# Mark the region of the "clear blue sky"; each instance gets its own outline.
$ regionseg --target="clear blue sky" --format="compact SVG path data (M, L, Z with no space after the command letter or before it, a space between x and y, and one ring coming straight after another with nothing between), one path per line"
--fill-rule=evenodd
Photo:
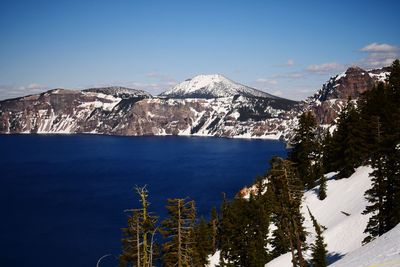
M144 89L155 94L167 89L176 83L198 74L220 73L236 81L292 99L301 99L315 92L329 76L340 72L350 65L360 65L366 68L380 67L399 55L400 35L400 1L322 1L284 1L263 1L225 0L204 1L106 0L80 1L1 0L0 8L0 99L39 92L55 87L74 88L109 85L120 85Z

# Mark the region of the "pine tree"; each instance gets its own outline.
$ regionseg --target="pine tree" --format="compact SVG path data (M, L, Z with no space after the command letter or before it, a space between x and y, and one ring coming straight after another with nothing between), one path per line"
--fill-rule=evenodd
M324 171L329 172L336 171L334 164L332 164L332 160L335 159L335 146L334 141L331 134L330 133L328 129L323 137L322 146L322 164L324 168Z
M127 266L130 262L131 265L136 264L136 266L142 266L141 255L141 233L142 231L140 225L141 215L138 210L134 210L131 215L128 219L128 227L122 229L123 236L122 241L122 247L123 247L121 255L119 257L119 267Z
M399 59L397 59L392 63L391 68L391 73L388 80L389 85L392 92L393 97L394 97L393 101L399 103L400 101L400 63Z
M213 254L217 251L218 247L218 226L219 222L218 213L216 207L214 206L211 211L211 218L209 224L211 235L212 254Z
M326 260L327 254L326 245L324 239L322 235L323 232L320 226L308 207L307 207L311 220L312 220L314 229L316 233L316 238L315 243L311 245L311 249L312 251L311 255L312 257L311 262L313 267L326 267L327 265L327 258Z
M320 175L320 184L318 193L318 197L320 200L324 200L327 196L326 190L327 190L326 178L324 174Z
M161 233L166 240L162 246L163 254L163 260L164 266L169 267L175 266L182 267L195 266L198 259L198 255L196 255L195 240L194 229L196 217L195 201L188 201L184 199L168 199L168 204L166 207L168 211L168 216L162 223Z
M128 227L122 229L123 233L122 244L122 253L120 256L120 266L125 266L130 263L130 264L143 267L149 267L153 266L155 246L154 236L155 236L157 229L156 225L157 221L157 217L153 216L149 210L148 193L146 187L136 187L136 192L139 196L142 208L129 210L133 214L128 217Z
M330 146L333 150L329 153L331 157L329 160L334 170L339 170L338 178L346 178L355 172L355 168L361 164L363 159L361 149L363 145L360 120L359 114L350 98L346 106L339 115L337 127L332 137Z
M393 63L391 67L391 73L388 80L389 93L388 94L389 103L386 108L388 111L387 133L385 137L385 146L387 150L388 187L386 198L388 199L387 204L387 208L390 209L390 214L387 223L387 228L389 230L396 226L400 221L400 62L397 58Z
M295 136L292 142L293 149L290 153L289 158L292 162L296 163L300 179L302 180L307 189L312 189L315 185L315 181L317 178L315 174L314 166L318 159L319 152L318 148L317 135L317 125L316 120L314 116L311 112L305 112L300 115L299 120L299 124L295 131Z
M208 257L212 252L213 254L212 247L211 229L203 217L199 220L201 221L196 225L194 230L195 234L195 243L196 255L198 259L196 261L199 266L204 266L209 263L208 262Z
M400 66L397 59L392 65L392 72L389 77L388 84L380 84L370 92L365 95L361 107L365 127L368 128L368 141L372 144L371 149L370 163L375 170L370 174L372 181L372 187L365 194L366 198L370 204L365 209L364 214L372 214L365 230L368 235L363 242L366 243L390 230L400 222L400 134L400 98L398 98L400 75Z
M269 223L270 213L271 215L270 205L267 201L268 197L264 193L265 186L260 177L256 183L256 190L255 194L250 194L249 200L239 198L229 201L225 199L221 207L220 231L219 232L221 256L220 266L253 266L255 267L264 266L270 259L270 255L267 248L268 243Z
M249 218L252 218L248 226L248 245L250 249L247 266L264 266L271 259L270 254L267 248L269 241L268 237L269 233L270 218L272 213L270 197L265 194L266 188L265 178L261 176L256 179L255 185L256 191L252 193L248 202L248 214Z
M274 208L275 217L279 220L276 225L279 230L279 233L283 234L283 240L288 243L292 254L292 260L293 266L307 266L303 256L303 252L306 246L305 243L306 235L302 224L303 224L304 219L300 211L302 195L303 195L302 186L292 162L275 157L271 161L271 168L268 174L268 183L267 187L271 189L274 200L273 208Z

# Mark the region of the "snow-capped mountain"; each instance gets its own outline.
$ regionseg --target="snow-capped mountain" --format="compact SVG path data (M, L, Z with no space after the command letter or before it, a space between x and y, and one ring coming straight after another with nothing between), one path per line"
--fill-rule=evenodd
M265 92L249 87L233 81L221 75L217 74L211 75L199 75L178 84L160 95L161 96L172 98L216 98L236 96L255 97L267 98L274 99L279 99L279 97L274 96Z
M185 81L160 97L153 97L144 91L120 87L92 88L81 91L77 90L55 89L41 94L0 101L0 133L93 133L123 135L189 135L277 139L282 138L287 138L290 121L289 116L297 102L273 96L261 91L239 84L219 75L199 75L189 81Z
M248 97L236 94L225 97L215 98L190 98L186 99L178 98L153 97L142 91L124 88L113 87L111 88L98 88L79 91L78 90L55 89L41 94L0 101L0 133L92 133L122 135L189 135L275 139L287 138L289 126L288 114L298 102L281 98L269 98L252 96Z

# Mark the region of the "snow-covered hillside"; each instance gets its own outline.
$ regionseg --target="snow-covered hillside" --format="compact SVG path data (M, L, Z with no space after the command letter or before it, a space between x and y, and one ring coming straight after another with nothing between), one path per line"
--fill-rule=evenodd
M371 187L371 182L369 174L373 169L365 167L359 167L351 177L338 180L332 179L334 173L328 174L328 178L332 178L327 182L327 198L322 201L318 199L317 192L317 188L307 191L304 196L302 212L305 217L305 227L307 232L311 233L306 240L310 245L315 239L313 226L307 210L307 205L320 224L327 228L324 232L324 237L327 244L328 256L328 262L331 263L339 259L348 253L360 247L362 242L366 235L363 232L370 216L361 214L367 205L367 202L364 197L364 192ZM290 252L275 259L266 265L269 267L279 267L292 266ZM310 255L308 251L306 257Z
M180 83L169 90L161 94L160 96L175 98L212 98L229 97L237 95L248 97L259 97L275 99L279 99L279 97L274 96L262 91L240 84L229 79L221 75L217 74L211 75L199 75Z
M345 257L331 265L333 267L345 267L349 266L353 267L378 266L392 267L396 267L400 266L400 224L393 229L369 243L364 246L359 248L354 251L349 253Z
M372 172L372 167L365 166L357 168L354 174L348 178L336 180L334 178L335 173L327 174L327 198L322 201L318 199L318 187L305 192L302 207L302 212L305 218L304 226L309 234L307 238L307 243L312 244L315 239L315 232L307 210L309 208L318 222L326 228L323 234L327 245L329 263L337 262L337 266L369 266L367 265L353 265L352 262L360 262L358 256L362 257L363 253L367 253L365 249L370 249L370 257L367 262L374 262L389 259L398 259L400 256L400 228L399 226L387 235L388 237L383 236L370 245L360 248L365 237L364 230L369 219L369 215L361 215L367 204L364 195L365 191L371 187L371 180L368 174ZM267 263L266 267L291 267L291 253L287 253ZM219 258L218 252L210 258L210 267L218 266ZM385 239L392 244L397 240L397 244L391 249L389 243L382 248ZM311 251L307 251L305 254L306 259L310 259ZM386 265L389 266L400 266L400 262L395 265ZM371 247L375 245L375 250ZM344 261L338 261L342 258Z

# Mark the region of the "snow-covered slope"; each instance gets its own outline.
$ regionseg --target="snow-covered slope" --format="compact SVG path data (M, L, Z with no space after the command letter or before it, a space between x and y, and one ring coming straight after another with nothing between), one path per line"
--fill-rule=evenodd
M152 95L142 90L134 89L123 87L115 86L110 86L112 87L91 88L83 90L81 91L85 92L89 92L100 93L108 95L113 95L111 96L122 98L120 99L125 99L133 97L137 97L150 98L152 97Z
M340 259L351 252L361 247L362 241L366 236L364 230L369 219L369 215L361 215L367 204L367 202L364 197L364 192L371 187L371 180L368 173L372 172L372 167L365 166L357 168L354 174L348 178L337 180L334 179L335 172L326 175L328 179L327 184L327 198L322 201L318 199L318 187L306 192L303 199L302 212L305 218L304 226L309 234L307 237L307 243L312 244L315 239L315 232L307 210L309 208L319 223L327 228L323 234L327 244L328 256L328 262L332 263ZM278 257L266 264L267 267L292 267L290 252ZM219 261L219 253L210 257L210 267L214 267ZM311 250L304 253L306 259L310 259ZM353 265L340 265L338 266L354 266Z
M400 266L400 223L396 227L378 238L362 247L361 247L350 253L340 260L331 265L333 267L345 267L349 266L354 267L377 266L393 267Z
M169 90L168 90L160 95L161 96L173 98L212 98L229 97L237 95L248 97L259 97L275 99L279 99L279 97L274 96L265 92L240 84L229 79L221 75L217 74L211 75L199 75L180 83Z
M307 205L319 223L327 228L323 234L327 245L329 263L336 261L348 253L360 247L362 242L366 235L363 233L369 218L369 216L361 214L366 207L367 203L364 197L364 192L372 186L369 174L373 170L369 167L359 167L351 177L338 180L330 179L327 183L327 198L322 201L317 198L317 188L307 191L304 196L302 212L305 217L305 223L306 231L311 233L306 240L309 244L313 243L315 236L311 220L308 214ZM268 267L279 267L292 266L290 252L275 259L267 264ZM310 251L308 251L306 256L310 256ZM333 173L327 176L332 177Z

